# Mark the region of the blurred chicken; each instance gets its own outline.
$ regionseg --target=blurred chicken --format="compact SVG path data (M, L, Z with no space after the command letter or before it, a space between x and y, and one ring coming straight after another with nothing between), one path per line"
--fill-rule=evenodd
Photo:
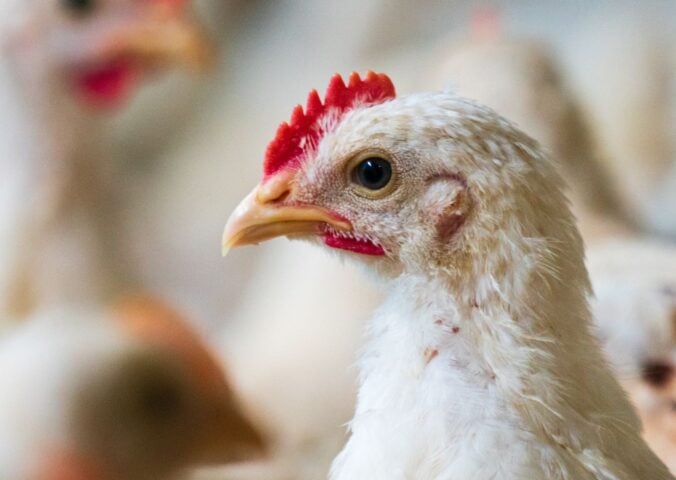
M676 473L676 384L674 376L676 369L676 249L668 243L640 240L614 240L592 248L589 252L589 269L594 282L596 297L592 304L600 337L607 355L640 414L644 429L644 437L665 463Z
M436 80L435 86L444 85L464 96L478 100L499 112L541 143L559 165L570 187L574 213L578 217L583 236L587 242L608 235L628 232L631 227L616 191L597 155L592 132L573 93L566 83L565 76L554 55L542 40L511 39L503 33L499 11L491 9L478 9L473 19L471 39L451 47L450 54L446 48L440 50L440 56L445 59L429 78Z
M110 294L120 276L120 259L114 261L116 228L110 214L116 202L114 187L115 170L107 158L99 135L106 113L125 104L142 81L176 63L199 67L208 61L209 49L191 13L187 1L146 0L142 1L112 0L4 0L1 5L0 38L3 54L0 63L0 174L2 180L0 211L0 312L4 317L24 315L38 305L83 301L96 302Z
M243 415L221 369L202 341L174 311L159 303L147 300L129 300L118 307L113 314L64 311L41 314L0 340L0 478L16 480L154 480L173 478L189 466L220 463L253 458L263 452L263 439Z
M571 70L585 109L597 128L601 155L613 181L617 185L627 208L637 224L650 233L676 239L676 130L673 125L676 118L676 39L673 21L676 13L676 5L672 2L661 3L666 9L658 9L649 1L644 9L629 8L625 5L617 8L613 15L600 14L590 15L579 29L570 48L577 52Z

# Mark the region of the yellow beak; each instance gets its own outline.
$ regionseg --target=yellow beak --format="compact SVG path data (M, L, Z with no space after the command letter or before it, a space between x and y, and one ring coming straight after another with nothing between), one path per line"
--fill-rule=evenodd
M284 200L292 197L292 175L287 172L283 172L258 185L238 206L228 220L223 236L222 249L224 257L233 247L259 243L280 236L298 236L320 234L322 226L329 225L333 228L340 231L349 231L353 229L349 222L340 218L323 208L310 205L295 205L283 204Z

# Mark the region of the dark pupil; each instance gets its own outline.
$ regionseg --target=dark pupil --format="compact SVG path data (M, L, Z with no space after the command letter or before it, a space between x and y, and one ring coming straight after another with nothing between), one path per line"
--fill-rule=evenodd
M94 8L95 4L95 0L62 0L62 5L67 9L73 12L80 14L89 13Z
M371 190L378 190L386 186L390 180L392 175L391 166L389 162L381 158L374 157L363 160L357 167L356 172L356 179L359 184Z

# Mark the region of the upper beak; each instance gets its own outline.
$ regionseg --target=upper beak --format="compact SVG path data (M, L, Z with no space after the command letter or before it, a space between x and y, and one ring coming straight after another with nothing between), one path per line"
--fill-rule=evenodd
M161 66L176 64L182 64L199 71L206 69L214 63L214 48L204 32L195 19L191 18L187 12L169 15L165 12L126 26L119 31L111 38L103 55L128 55L152 65Z
M233 247L251 244L256 244L280 236L293 236L319 234L323 225L329 225L337 230L349 231L353 228L348 221L340 218L323 208L310 205L294 205L284 201L292 197L292 176L290 172L282 172L258 185L238 206L228 220L223 236L222 247L224 257Z

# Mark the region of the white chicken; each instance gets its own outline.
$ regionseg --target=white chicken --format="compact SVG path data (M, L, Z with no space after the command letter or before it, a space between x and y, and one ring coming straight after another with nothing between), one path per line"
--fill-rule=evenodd
M176 313L159 303L146 300L128 300L111 313L63 310L40 314L0 340L0 478L16 480L145 480L174 477L191 465L228 462L260 456L264 444L261 435L244 416L222 371L204 344Z
M384 280L388 296L367 326L367 339L360 361L360 392L350 440L334 463L331 475L334 480L411 478L434 479L546 478L551 479L672 479L668 471L640 437L640 422L603 358L590 329L589 284L583 258L583 246L555 168L535 142L489 109L450 93L426 93L396 98L389 78L371 73L363 80L353 73L347 86L338 75L331 81L323 105L315 90L310 94L305 112L299 105L268 147L262 183L239 205L225 228L224 249L284 235L311 239L362 263Z
M115 202L110 181L114 170L109 162L102 160L99 132L105 112L124 103L135 91L140 81L177 60L200 65L208 56L203 36L190 14L187 2L156 0L133 2L121 0L4 0L2 4L0 32L3 53L0 64L0 174L2 181L0 204L0 311L4 318L24 315L35 307L83 301L96 302L110 294L119 276L120 259L113 262L115 228L108 215Z

